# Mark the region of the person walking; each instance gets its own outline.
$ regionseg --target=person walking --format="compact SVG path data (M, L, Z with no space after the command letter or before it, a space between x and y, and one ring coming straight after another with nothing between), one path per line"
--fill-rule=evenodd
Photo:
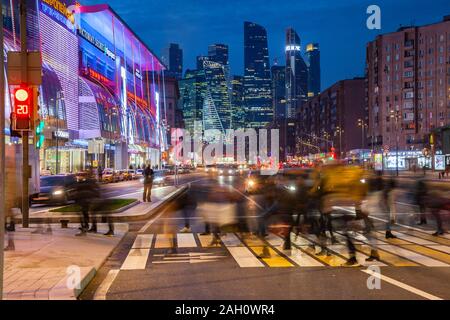
M425 225L427 224L426 211L426 205L425 205L427 194L427 187L425 182L423 179L419 179L416 185L415 194L415 200L416 204L419 208L419 214L420 220L418 224L419 225Z
M144 185L143 202L151 202L151 192L153 184L154 172L150 165L147 165L147 166L144 171Z

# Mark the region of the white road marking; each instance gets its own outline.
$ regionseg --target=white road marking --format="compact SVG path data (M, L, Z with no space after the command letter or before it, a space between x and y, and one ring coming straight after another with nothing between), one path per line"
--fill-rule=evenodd
M283 255L287 257L298 265L302 267L319 267L325 265L303 252L299 249L293 246L291 248L290 253L287 254L282 250L284 241L282 238L270 233L266 240L269 244L279 250Z
M94 295L94 300L106 300L106 296L111 286L119 273L119 270L115 269L117 270L110 270L107 275L106 277L97 289Z
M143 270L145 269L150 252L150 249L131 249L129 253L120 270Z
M378 239L374 239L373 241L379 249L390 252L403 258L405 258L428 267L449 267L449 265L445 263L429 257L425 256L403 248L392 245L384 241ZM370 245L367 241L366 243Z
M150 249L153 239L153 234L139 234L141 235L137 235L137 236L134 243L132 247L132 249Z
M259 209L264 210L264 208L254 200L246 195L236 188L230 185L232 189L233 189L241 195L243 196L258 207Z
M177 240L178 248L193 248L197 247L197 243L196 242L193 234L191 233L187 233L183 234L179 233L177 235Z
M264 265L259 259L255 257L249 249L243 245L239 239L234 234L229 233L224 236L220 236L222 241L232 256L241 268L252 267L264 267Z
M401 288L429 300L443 300L443 299L428 293L421 290L408 285L396 280L386 276L376 273L371 270L360 270L363 272L377 278L381 280L389 283L393 285Z

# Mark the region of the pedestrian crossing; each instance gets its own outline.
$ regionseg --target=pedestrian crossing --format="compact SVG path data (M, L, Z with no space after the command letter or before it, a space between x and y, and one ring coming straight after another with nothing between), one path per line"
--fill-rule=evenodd
M337 242L332 244L328 241L322 250L319 240L314 235L291 234L291 250L284 250L284 240L276 234L270 234L263 239L255 236L236 233L221 234L216 238L210 234L187 233L169 234L138 234L122 265L121 270L144 270L148 268L170 264L172 260L178 263L215 262L223 263L224 259L207 259L207 255L217 255L229 257L234 261L235 265L241 268L288 268L311 267L341 267L349 258L346 240L344 233L337 231L335 235ZM356 257L361 266L400 267L450 267L450 246L445 237L436 237L424 232L405 228L399 231L395 231L396 239L385 239L383 232L373 232L370 239L361 233L351 233L356 249ZM375 247L379 251L380 261L366 261ZM166 256L165 252L177 252L179 248L181 253L177 253L173 256ZM189 255L189 259L182 257Z

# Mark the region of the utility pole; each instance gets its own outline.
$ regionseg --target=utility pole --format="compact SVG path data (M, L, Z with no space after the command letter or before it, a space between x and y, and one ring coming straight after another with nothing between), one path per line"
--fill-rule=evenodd
M3 294L3 280L4 258L4 245L6 205L5 186L6 173L5 158L6 158L5 153L5 96L4 59L3 40L4 36L3 31L3 25L0 28L0 42L1 46L0 55L0 176L1 174L0 181L0 300L2 300ZM3 23L3 14L1 9L0 12L0 21Z
M23 160L22 167L22 224L23 228L29 228L29 180L31 171L29 164L29 131L22 131ZM20 26L21 48L21 56L22 78L22 83L27 83L28 64L27 41L26 16L27 16L26 4L26 0L20 0Z

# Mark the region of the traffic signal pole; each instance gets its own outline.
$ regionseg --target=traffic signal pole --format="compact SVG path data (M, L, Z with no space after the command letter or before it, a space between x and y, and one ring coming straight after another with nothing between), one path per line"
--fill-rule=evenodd
M5 178L6 173L5 166L5 95L4 61L3 38L4 38L3 31L3 24L0 27L0 42L1 46L0 51L0 300L2 300L3 294L3 280L4 258L4 243L6 206L5 185ZM0 21L3 23L3 17L2 10L0 10Z
M22 167L22 228L29 228L29 180L31 172L29 164L29 131L22 131L23 160ZM27 45L26 18L27 14L26 5L26 0L20 0L20 25L21 47L22 82L27 83L28 58L27 55Z

